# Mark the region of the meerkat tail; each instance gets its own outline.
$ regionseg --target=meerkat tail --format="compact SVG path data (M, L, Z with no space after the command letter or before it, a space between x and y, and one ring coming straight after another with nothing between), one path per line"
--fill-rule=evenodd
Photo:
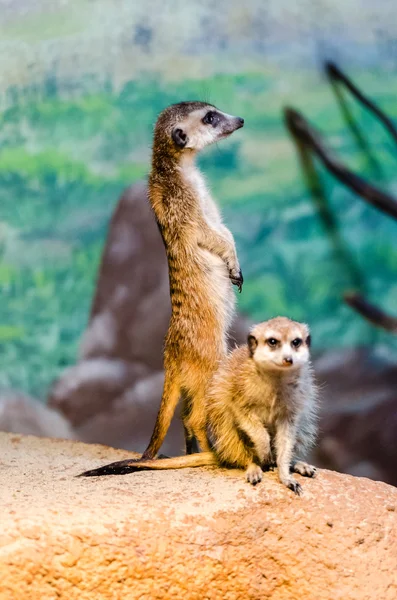
M158 460L152 460L130 459L114 462L99 468L82 473L77 477L89 477L113 475L122 475L135 472L147 470L162 470L188 468L204 466L211 466L217 464L216 458L212 452L204 452L195 454L178 457L166 458Z

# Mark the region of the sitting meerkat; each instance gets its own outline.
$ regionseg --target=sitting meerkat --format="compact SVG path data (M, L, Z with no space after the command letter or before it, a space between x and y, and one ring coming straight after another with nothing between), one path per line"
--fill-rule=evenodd
M141 470L168 469L213 465L245 469L247 481L254 485L261 481L263 472L276 464L280 482L299 495L302 490L301 485L292 477L291 472L310 477L315 476L316 468L296 458L314 444L316 433L317 392L310 360L310 334L307 326L284 317L278 317L252 327L246 344L233 350L223 359L208 388L206 407L207 437L211 451L187 456L147 461L128 460L116 462L101 468L83 473L83 476L93 476L128 473Z
M276 461L280 482L299 494L302 486L290 475L290 470L313 478L316 468L295 459L297 455L307 450L314 442L316 430L316 407L317 393L310 361L310 336L308 327L284 317L279 317L255 326L250 332L247 345L237 348L224 360L212 381L208 397L207 409L208 436L214 453L221 464L245 468L247 480L254 485L262 480L263 468L270 468Z

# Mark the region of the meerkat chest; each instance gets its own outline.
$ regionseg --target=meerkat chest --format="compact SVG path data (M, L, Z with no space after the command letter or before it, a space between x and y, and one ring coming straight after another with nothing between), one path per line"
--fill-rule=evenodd
M294 400L291 396L291 391L284 386L275 385L268 382L259 386L255 389L255 393L251 395L252 404L252 408L256 415L258 416L265 426L270 428L274 425L281 419L291 412L295 412L296 409Z
M245 408L261 420L265 424L269 422L272 418L272 416L277 410L277 395L271 386L264 384L260 381L252 381L248 380L245 384L243 397L245 397Z
M260 416L262 421L265 426L270 427L281 417L284 411L283 406L280 400L279 393L272 391L274 392L269 393L265 401L260 408Z
M199 206L203 216L209 225L214 229L220 228L222 224L220 213L207 187L203 176L195 165L186 165L183 170L184 177L186 182L189 186L197 199Z

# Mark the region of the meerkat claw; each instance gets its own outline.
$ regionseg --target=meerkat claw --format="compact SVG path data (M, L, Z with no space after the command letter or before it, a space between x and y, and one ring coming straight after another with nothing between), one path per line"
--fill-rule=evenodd
M296 495L300 496L302 493L303 492L302 487L298 482L291 480L287 485L288 488L293 491Z
M255 486L256 485L262 480L263 472L261 468L257 465L251 464L247 469L246 474L246 478L248 482Z
M241 293L244 280L241 270L239 270L239 271L236 275L234 271L230 271L230 278L233 285L237 286L239 293Z

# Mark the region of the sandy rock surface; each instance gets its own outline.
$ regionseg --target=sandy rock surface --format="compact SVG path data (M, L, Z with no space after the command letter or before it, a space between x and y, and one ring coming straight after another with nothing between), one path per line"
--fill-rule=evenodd
M67 441L51 440L0 433L0 490L0 600L104 599L202 599L219 600L250 599L361 599L394 600L397 596L397 490L385 484L324 471L314 480L302 480L304 494L298 498L279 484L274 473L267 474L261 484L254 489L245 483L242 473L211 468L166 472L152 472L103 478L75 478L82 470L124 457L129 453L100 446Z

